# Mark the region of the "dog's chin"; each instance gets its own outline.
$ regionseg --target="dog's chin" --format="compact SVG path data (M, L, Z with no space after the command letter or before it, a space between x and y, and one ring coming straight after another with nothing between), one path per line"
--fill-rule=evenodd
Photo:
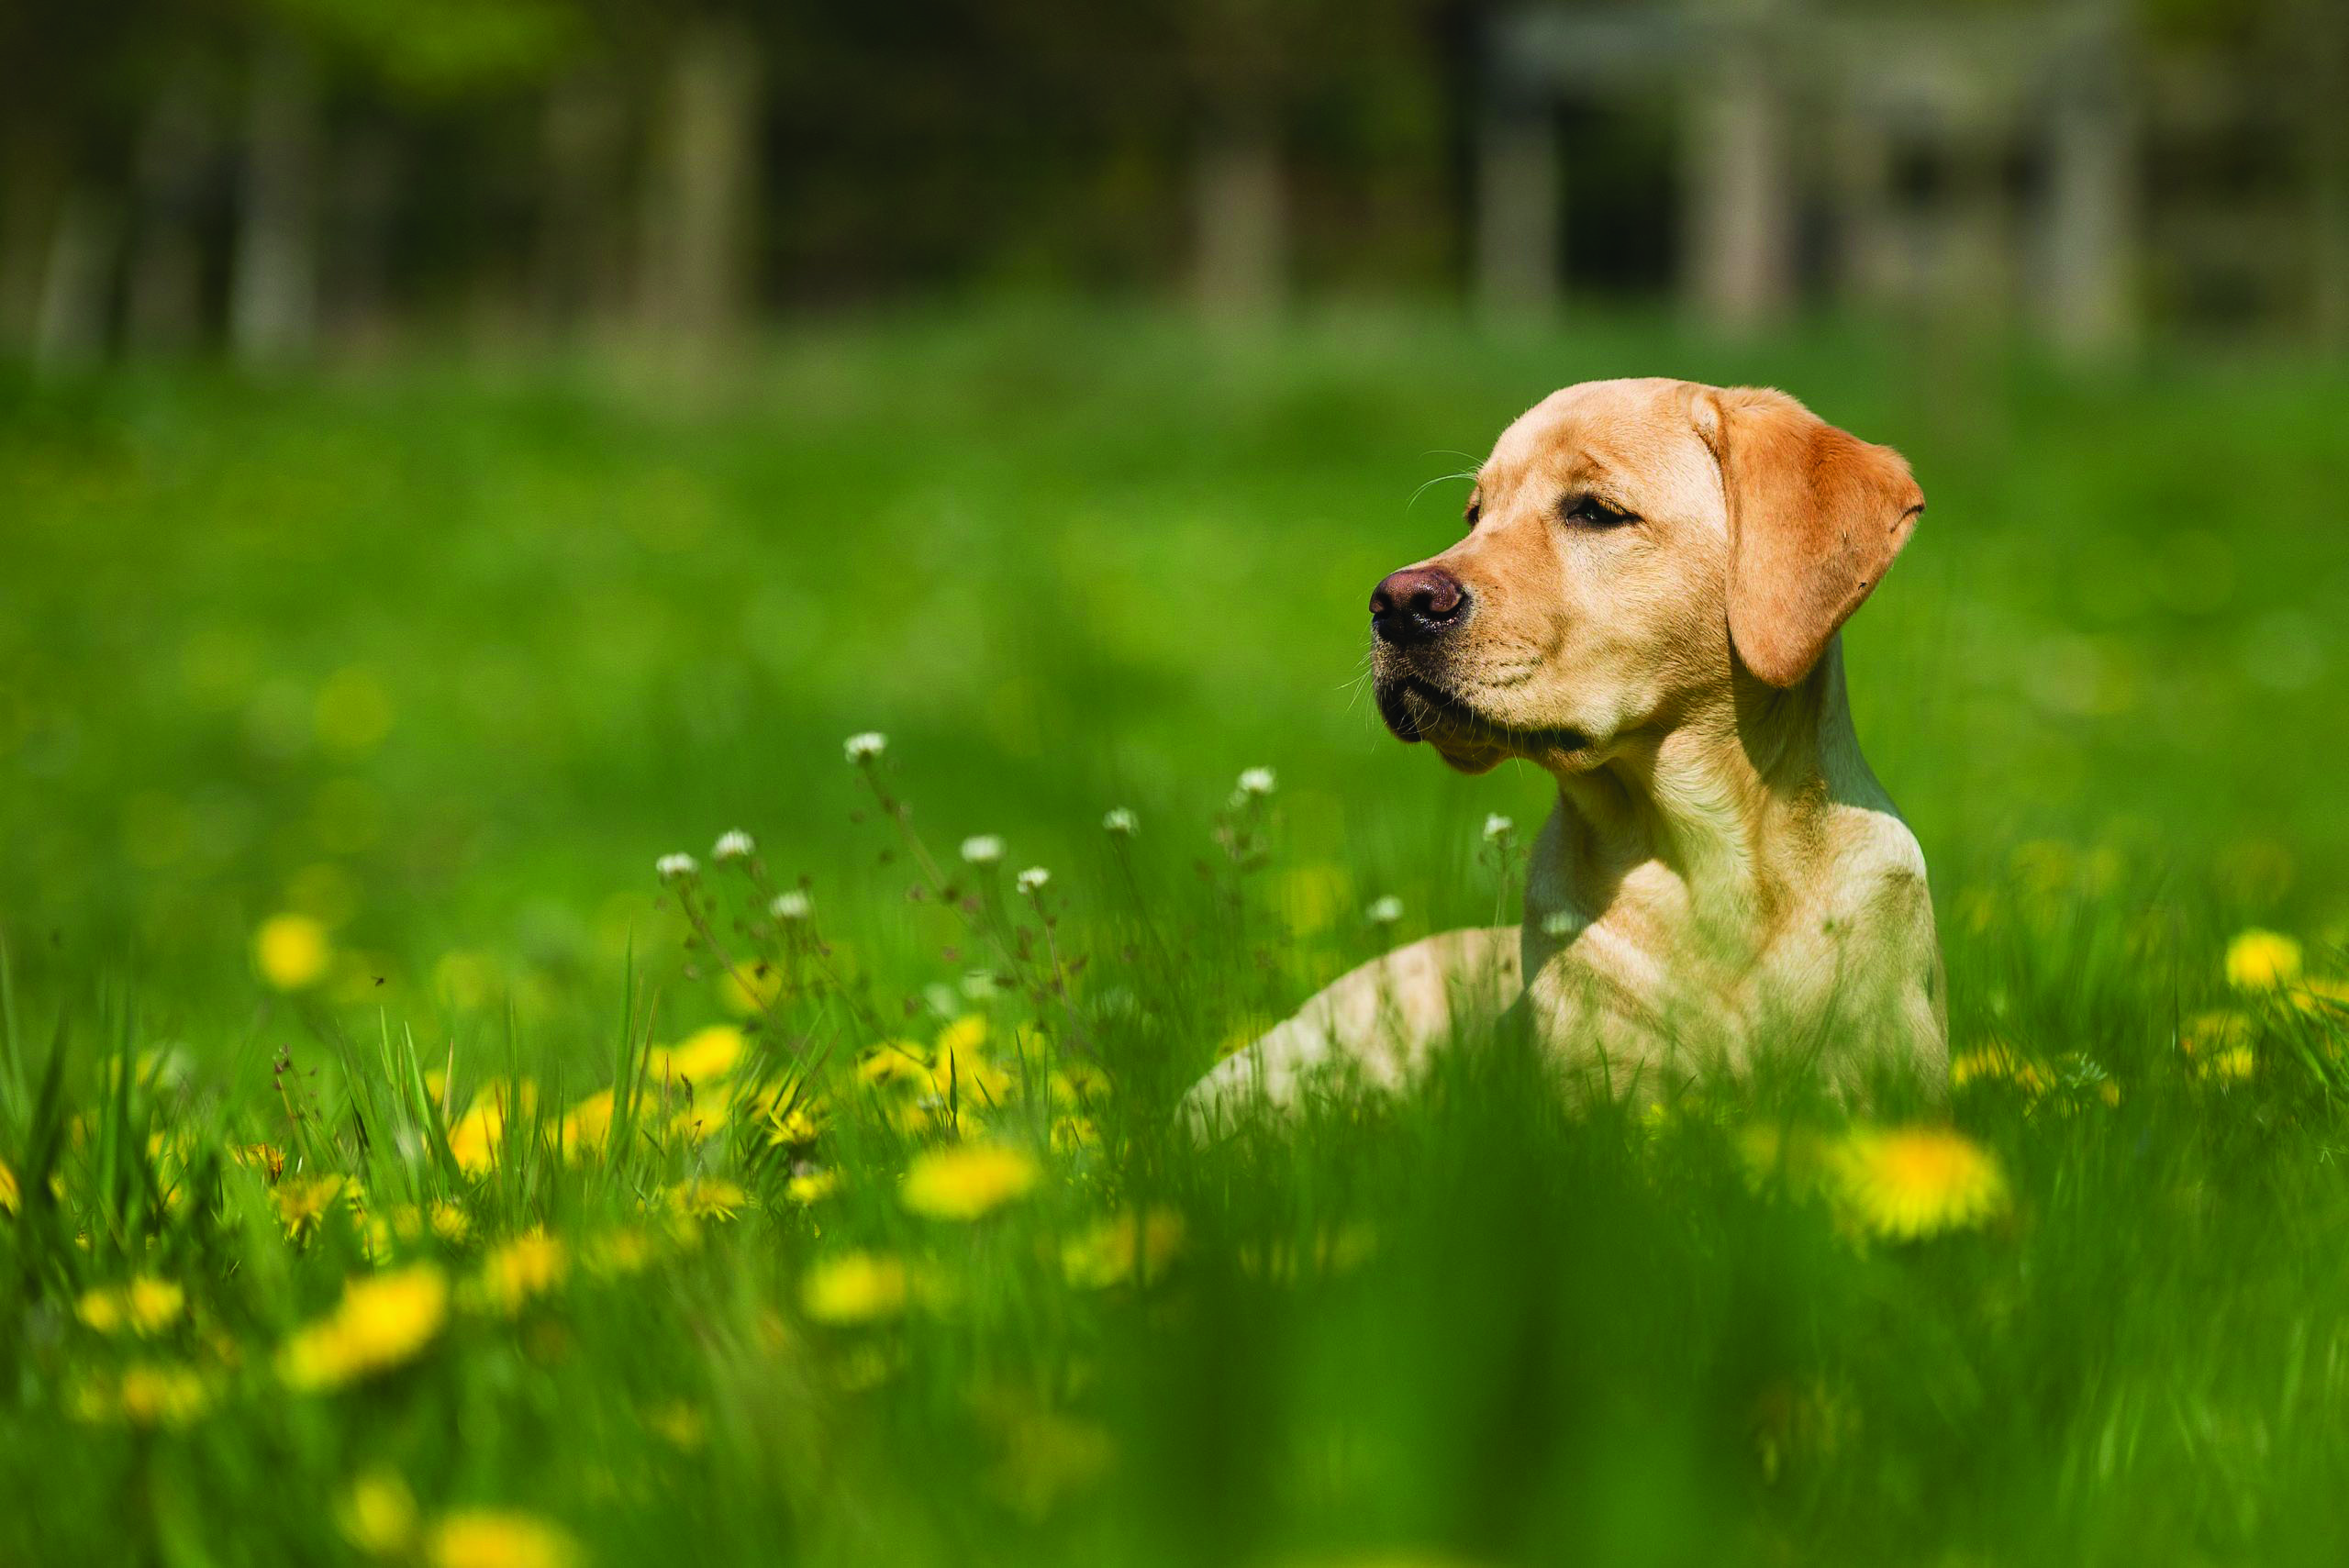
M1467 773L1486 773L1511 755L1524 754L1514 731L1480 713L1470 702L1415 675L1399 675L1380 679L1375 689L1381 717L1396 738L1408 743L1424 740L1453 768Z

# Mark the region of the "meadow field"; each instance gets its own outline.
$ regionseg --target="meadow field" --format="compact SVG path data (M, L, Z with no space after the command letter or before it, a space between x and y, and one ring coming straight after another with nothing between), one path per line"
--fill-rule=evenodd
M256 382L195 366L0 384L0 1563L2333 1563L2349 1536L2349 368L2167 346L2124 372L2066 375L2007 343L1846 328L1729 348L1639 320L1495 338L1431 314L1330 310L1269 335L1224 339L1172 316L999 310L799 328L691 384L629 364L448 357ZM1175 1133L1173 1105L1203 1068L1362 958L1507 906L1546 792L1527 769L1463 779L1384 734L1362 682L1370 586L1454 537L1469 468L1509 417L1562 383L1648 373L1776 384L1910 459L1931 503L1912 547L1844 636L1860 739L1926 849L1948 960L1954 1085L1852 1121L1795 1072L1571 1105L1506 1040L1455 1053L1407 1097L1351 1097L1207 1149Z

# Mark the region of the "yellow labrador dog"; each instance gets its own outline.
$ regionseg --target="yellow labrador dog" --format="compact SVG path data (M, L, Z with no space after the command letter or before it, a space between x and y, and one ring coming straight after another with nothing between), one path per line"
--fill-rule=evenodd
M1856 1088L1872 1061L1888 1059L1939 1076L1947 1054L1940 957L1920 850L1860 754L1848 712L1838 630L1885 574L1923 510L1923 495L1901 456L1826 424L1783 393L1654 379L1586 383L1553 394L1508 428L1476 474L1463 539L1437 557L1388 575L1371 598L1375 684L1386 725L1469 773L1525 757L1557 780L1558 803L1531 849L1522 925L1436 935L1352 972L1201 1082L1187 1102L1194 1121L1212 1125L1252 1101L1290 1102L1330 1069L1389 1085L1406 1079L1432 1046L1520 1006L1535 1040L1570 1063L1601 1065L1613 1082L1742 1066L1774 1046L1817 1059L1833 1082Z

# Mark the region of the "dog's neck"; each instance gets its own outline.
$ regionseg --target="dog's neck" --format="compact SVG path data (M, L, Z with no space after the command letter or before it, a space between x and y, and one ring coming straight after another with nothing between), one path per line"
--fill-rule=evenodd
M1890 809L1858 751L1846 698L1838 637L1809 676L1790 690L1772 689L1742 673L1717 698L1676 716L1667 726L1627 739L1606 763L1586 772L1562 773L1558 808L1535 847L1527 889L1527 921L1562 939L1603 917L1628 927L1634 940L1642 927L1705 941L1731 962L1759 956L1800 890L1826 884L1819 861L1831 851L1823 817L1838 805Z

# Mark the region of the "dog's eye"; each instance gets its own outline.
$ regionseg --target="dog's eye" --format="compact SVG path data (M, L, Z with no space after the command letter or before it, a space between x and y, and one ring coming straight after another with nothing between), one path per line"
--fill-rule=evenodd
M1609 528L1622 526L1638 520L1632 515L1614 509L1594 496L1586 495L1569 498L1561 504L1564 520L1580 527L1597 528Z
M1473 498L1467 505L1464 517L1465 528L1472 531L1478 523L1481 514L1481 502Z

